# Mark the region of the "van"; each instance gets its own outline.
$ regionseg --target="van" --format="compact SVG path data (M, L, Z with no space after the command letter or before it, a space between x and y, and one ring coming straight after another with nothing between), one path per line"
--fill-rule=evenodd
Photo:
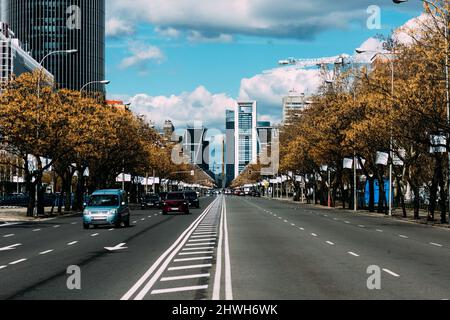
M130 227L130 211L126 192L122 190L98 190L91 195L85 204L85 208L83 212L83 225L84 229L89 229L91 225L97 228L100 226L110 226L121 227L122 223L126 227Z

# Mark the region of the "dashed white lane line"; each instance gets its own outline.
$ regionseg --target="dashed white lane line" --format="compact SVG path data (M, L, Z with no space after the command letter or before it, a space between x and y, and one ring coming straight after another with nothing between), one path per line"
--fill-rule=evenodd
M359 255L353 252L349 252L347 253L355 257L359 257Z
M145 221L145 218L142 218L141 221Z
M43 255L53 252L54 250L53 249L51 250L44 251L39 253L39 255Z
M193 255L206 254L212 254L215 252L211 251L199 251L197 252L185 252L178 254L181 256Z
M99 233L95 233L91 235L91 237L95 237L99 235Z
M74 241L69 243L66 245L70 246L74 245L78 243L78 241Z
M198 265L192 265L186 266L172 267L168 268L168 271L177 271L181 270L196 269L207 268L212 267L212 264L202 264Z
M56 226L53 226L53 228L60 228L62 226L58 225L54 225Z
M201 235L217 235L217 232L197 232L193 234L194 236Z
M288 220L284 220L285 224L286 223L290 222Z
M7 238L15 236L15 234L7 234L9 235L4 235L3 238Z
M197 239L189 240L190 243L195 242L199 242L210 241L214 241L217 239L215 238L207 238L203 239Z
M340 219L336 218L333 218L334 221L338 221Z
M9 263L9 265L14 265L27 261L27 259L25 258L21 259L20 259L13 262Z
M443 247L443 245L441 244L436 243L432 242L430 242L431 245L439 247Z
M409 237L404 235L399 235L400 238L409 239Z
M384 230L378 229L375 231L382 233L383 231Z
M367 228L363 225L358 225L358 227L363 228Z
M344 220L345 224L350 224L350 222L349 221L345 221Z
M401 276L388 269L384 268L382 270L387 273L395 277L399 277Z
M302 231L305 231L305 229L301 227L298 228Z
M200 235L192 236L191 239L198 239L213 238L218 238L215 235L211 234L207 235Z
M202 285L204 286L200 286L182 287L169 289L153 290L151 293L152 295L170 293L183 292L187 291L191 291L206 290L208 287L208 285Z
M112 228L107 231L114 231L114 228Z
M295 224L293 223L291 223L291 226L295 227Z
M36 229L32 230L32 232L38 232L42 230L40 229Z
M1 270L7 267L8 266L0 266L0 270Z
M72 222L71 225L76 225L78 223L76 222Z
M182 262L199 261L207 260L211 260L214 258L211 256L203 256L205 257L188 258L179 259L175 259L174 262Z
M206 243L200 243L190 244L186 244L186 246L191 247L206 246L215 245L215 242L208 242Z
M183 280L194 279L205 278L209 278L210 276L210 274L208 273L206 274L202 274L190 275L182 276L166 277L161 279L161 282L174 281Z
M131 223L136 224L137 224L137 221L134 221Z
M336 244L330 241L326 241L327 244L334 246Z
M318 237L318 235L314 233L312 233L310 234L314 237Z
M211 250L215 248L213 247L197 247L193 248L186 248L181 251L194 251L198 250L196 251L201 250Z

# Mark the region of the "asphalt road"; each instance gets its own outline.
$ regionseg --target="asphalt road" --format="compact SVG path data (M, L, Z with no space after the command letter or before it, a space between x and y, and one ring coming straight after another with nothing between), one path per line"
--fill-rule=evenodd
M119 229L109 228L83 230L80 216L56 219L47 222L0 226L0 299L41 299L74 300L80 299L145 300L149 299L184 300L217 300L380 299L450 299L450 231L386 219L264 199L221 196L201 199L201 209L192 211L190 216L178 215L162 216L158 210L132 211L132 227ZM81 290L69 290L67 268L73 265L81 269ZM370 275L367 271L370 266L380 273L380 289L370 290L367 286Z

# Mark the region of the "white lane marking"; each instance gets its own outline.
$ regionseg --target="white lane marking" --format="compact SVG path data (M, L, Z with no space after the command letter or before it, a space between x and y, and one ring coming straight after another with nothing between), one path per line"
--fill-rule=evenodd
M211 260L214 258L211 256L203 256L205 257L188 258L179 259L175 259L174 262L183 262L196 261Z
M384 230L378 229L375 231L382 233L383 231Z
M0 266L0 270L1 270L7 267L8 266Z
M218 238L214 235L198 235L196 236L192 236L191 239L196 239L211 238L215 238L213 239Z
M314 233L312 233L310 234L314 237L318 237L318 235Z
M326 241L327 244L334 246L336 244L330 241Z
M208 214L210 210L218 200L218 198L212 202L198 218L186 229L172 245L172 246L163 253L158 259L146 272L121 298L121 300L129 300L150 277L153 276L144 287L138 294L135 298L135 300L142 300L148 292L153 286L159 278L173 258L184 245L189 237L194 231L202 220ZM156 269L158 271L153 275Z
M128 249L128 247L124 247L126 243L121 243L113 247L105 247L103 248L109 251L115 251Z
M155 290L150 293L153 295L169 293L183 292L187 291L191 291L206 290L208 287L208 285L202 285L204 286L199 286L183 287L168 289Z
M224 199L222 199L222 204L220 221L219 226L219 241L217 251L216 268L213 287L213 291L212 300L216 301L220 300L221 275L222 273L222 254L223 234L224 212L225 208L224 201Z
M204 239L199 239L189 240L190 243L195 242L211 241L215 241L217 239L213 238L206 238Z
M285 223L288 223L288 220L284 220Z
M295 224L293 223L291 223L291 226L295 227Z
M91 237L95 237L99 235L99 233L95 233L91 235Z
M323 215L326 217L328 217L328 215Z
M302 231L305 231L305 229L301 227L298 228Z
M20 244L16 244L1 248L0 247L0 251L7 251L14 250L18 247L22 245L23 244L18 243Z
M181 251L194 251L198 250L196 251L201 250L211 250L215 248L213 247L197 247L193 248L186 248Z
M388 269L384 268L382 270L391 275L395 277L399 277L401 276L397 274Z
M148 215L148 218L152 218L151 214L149 217Z
M359 255L353 252L349 252L347 253L355 257L359 257Z
M399 235L400 239L401 238L407 239L410 238L404 235Z
M53 226L53 228L59 228L60 226L61 225L57 225Z
M71 246L78 243L78 241L74 241L69 243L66 245Z
M366 228L365 227L364 225L358 225L358 227L362 228Z
M145 221L145 218L142 218L141 221Z
M9 235L4 235L3 238L7 238L15 236L15 234L7 234Z
M185 270L192 269L205 268L212 267L212 264L202 264L198 265L194 265L184 266L172 267L168 268L168 271L172 271Z
M76 225L78 223L76 222L72 222L71 225Z
M174 281L192 279L205 278L209 278L211 274L207 273L205 274L201 274L191 275L181 276L167 277L163 278L160 280L161 282Z
M51 249L53 250L42 251L44 252L39 253L39 255L44 255L52 252L55 250Z
M116 229L112 228L107 231L114 231Z
M443 247L443 245L437 243L431 242L430 243L431 245L439 247Z
M205 246L215 245L215 242L208 242L206 243L198 243L190 244L186 244L186 246L190 247Z
M344 220L345 224L350 224L350 222L349 221L345 221Z
M27 260L26 258L22 258L24 259L17 260L13 262L9 263L9 265L14 265L27 261Z
M229 238L228 234L227 215L227 209L226 200L224 197L224 207L225 205L224 214L224 231L225 253L225 299L228 300L233 300L232 280L231 273L231 262L230 257Z
M137 224L137 221L134 221L131 223L136 224Z
M215 252L211 251L197 251L195 252L185 252L178 254L181 256L193 255L204 254L212 254Z
M40 229L36 229L32 230L32 232L38 232L42 230Z
M194 236L199 235L209 235L207 234L213 235L217 235L217 232L213 231L214 232L199 232L193 233Z

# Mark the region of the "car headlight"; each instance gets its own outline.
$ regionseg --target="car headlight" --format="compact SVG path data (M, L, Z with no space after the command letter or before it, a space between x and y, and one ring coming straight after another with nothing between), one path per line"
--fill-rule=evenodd
M86 210L82 213L87 216L91 216L92 212L91 214L91 211Z
M109 213L110 215L114 215L117 214L118 210L117 212L117 209L112 209Z

